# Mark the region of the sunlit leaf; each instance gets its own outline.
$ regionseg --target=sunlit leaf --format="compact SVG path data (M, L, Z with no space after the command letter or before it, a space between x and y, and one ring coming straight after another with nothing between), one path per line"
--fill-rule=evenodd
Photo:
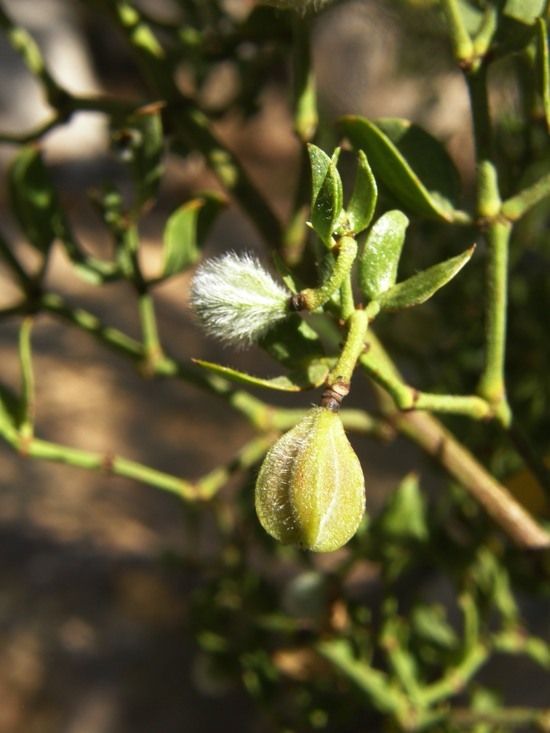
M426 301L438 290L452 279L470 259L474 250L473 246L461 254L425 270L392 287L378 299L383 310L399 310L418 305Z
M319 148L310 144L308 148L312 173L312 190L311 225L325 244L330 246L334 229L343 207L343 191L341 179L336 167L339 151L336 151L332 159Z
M368 227L372 219L377 202L378 192L375 179L363 150L358 150L358 168L354 187L351 198L346 209L351 230L356 234L358 234Z
M460 193L460 182L457 170L445 149L437 140L419 126L402 119L382 119L374 123L360 117L349 116L342 119L340 124L344 132L356 149L365 151L377 182L384 185L396 200L407 209L420 216L452 221Z
M280 391L295 392L316 388L323 384L329 372L328 364L317 362L311 363L308 367L290 373L286 376L282 376L271 378L264 378L255 376L224 366L202 360L194 359L194 363L218 375L239 383L249 386L257 386Z
M393 286L396 282L398 265L405 238L405 232L410 220L399 210L392 210L381 216L374 224L370 230L364 244L359 260L358 274L360 287L367 298L373 300Z
M164 279L179 273L191 266L198 261L207 236L221 209L227 203L224 196L216 192L205 192L204 194L187 202L177 209L168 219L163 236L163 259L160 278Z

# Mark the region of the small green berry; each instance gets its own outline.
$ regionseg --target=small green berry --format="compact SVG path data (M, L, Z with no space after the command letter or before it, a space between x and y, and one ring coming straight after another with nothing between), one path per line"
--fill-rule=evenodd
M365 497L364 478L360 462L347 438L339 415L324 407L313 407L296 426L281 437L268 452L261 467L256 486L256 509L260 522L266 531L281 542L317 552L328 552L340 549L355 533L365 513Z

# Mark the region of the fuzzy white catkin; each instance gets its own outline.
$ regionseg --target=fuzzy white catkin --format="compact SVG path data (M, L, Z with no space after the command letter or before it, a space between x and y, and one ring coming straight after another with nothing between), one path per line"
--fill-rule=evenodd
M217 258L207 260L197 269L191 284L191 306L207 333L228 344L246 346L255 342L267 332L269 328L289 315L288 304L291 293L274 279L262 266L256 257L248 253L229 252Z
M333 1L331 0L261 0L263 4L268 5L283 9L291 9L302 15L309 11L317 11L322 7Z

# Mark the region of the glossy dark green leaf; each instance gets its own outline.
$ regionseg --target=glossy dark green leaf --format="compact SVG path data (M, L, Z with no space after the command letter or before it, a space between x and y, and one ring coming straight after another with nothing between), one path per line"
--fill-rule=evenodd
M215 192L205 192L204 194L187 202L172 213L167 222L163 237L163 260L160 278L164 279L179 273L196 263L200 259L200 254L211 227L220 211L226 203L226 199L222 194Z
M318 147L310 144L308 148L312 174L312 190L311 225L324 243L330 246L332 242L332 234L343 208L343 191L341 179L336 167L339 151L337 150L332 159Z
M164 142L161 116L162 104L156 103L139 109L112 132L113 147L123 161L127 163L131 171L137 194L135 209L136 213L151 202L156 196L163 169Z
M299 369L309 365L312 361L322 359L325 355L324 347L317 333L298 314L293 314L273 327L259 340L259 345L274 359L291 370Z
M358 272L359 283L362 291L369 300L375 300L383 293L393 286L396 282L398 265L409 221L407 217L399 210L393 210L387 212L378 219L371 228L366 239L359 259Z
M262 378L247 374L234 369L194 358L194 363L218 375L239 383L249 386L257 386L280 391L295 392L316 388L323 384L329 372L329 368L327 364L319 362L313 362L308 366L290 373L286 376L281 376L273 378Z
M44 163L40 149L33 144L22 148L13 161L8 172L8 182L13 212L21 229L30 244L42 253L47 254L61 228L63 217L61 208L48 171Z
M387 310L402 310L422 303L429 299L433 294L452 279L470 259L475 247L473 246L458 256L451 258L413 276L389 289L378 299L382 309Z
M378 191L375 179L363 150L359 150L357 158L358 160L358 170L352 195L346 210L352 233L358 234L368 227L372 219L375 209L378 195Z
M343 119L340 124L344 132L355 148L365 152L378 183L384 185L397 201L407 209L420 216L449 221L453 219L460 192L460 181L456 167L441 143L420 127L403 119L383 119L373 123L363 118L350 116Z

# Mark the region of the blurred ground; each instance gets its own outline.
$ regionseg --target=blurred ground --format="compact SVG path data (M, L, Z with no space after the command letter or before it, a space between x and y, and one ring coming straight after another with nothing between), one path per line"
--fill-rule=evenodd
M250 703L237 690L219 699L200 694L191 673L195 649L185 630L189 594L199 577L171 569L160 561L163 553L186 550L177 499L136 483L63 466L22 460L2 444L0 453L0 732L11 733L168 733L218 730L221 721L227 733L263 730ZM147 382L130 365L102 349L85 334L41 317L34 328L38 434L48 439L91 450L113 452L185 478L197 477L228 459L252 435L249 426L223 406L181 382ZM350 22L340 10L318 29L318 59L326 103L334 115L343 111L391 115L422 103L404 88L391 92L382 80L390 70L392 35L389 20L380 33L368 35L368 54L360 54L370 16ZM246 124L231 124L223 132L281 212L297 147L292 138L284 100L275 93L266 102L268 111ZM88 121L70 144L60 136L47 152L83 241L102 248L101 238L85 202L85 189L99 182L110 166L101 121ZM192 355L267 374L274 368L259 354L223 352L199 335L186 308L187 277L179 277L157 291L160 334L174 355L187 362ZM138 334L135 307L124 288L112 286L100 292L76 279L61 254L56 252L48 277L53 289L127 333ZM59 53L62 43L79 53L78 17L68 2L40 2L40 13L31 12L35 4L10 2L7 8L20 11L48 46L60 72L76 64ZM200 164L191 157L186 163L169 163L161 204L149 218L144 235L146 266L155 267L160 232L167 215L205 176ZM0 128L31 129L40 106L6 47L1 45L3 97ZM400 444L384 450L365 440L356 444L368 471L372 507L415 458L413 450ZM215 229L209 251L258 246L253 230L233 211ZM1 381L17 385L16 323L1 323L0 340ZM80 81L90 90L101 86L84 52ZM352 79L345 72L346 59L336 53L342 33L355 60ZM0 270L0 305L10 302L13 292ZM449 109L443 105L439 133L450 136ZM432 113L441 103L441 89L431 89ZM16 236L4 214L3 234ZM0 158L5 164L13 150L2 146ZM344 109L354 89L354 110ZM298 399L304 407L311 401L307 396Z

